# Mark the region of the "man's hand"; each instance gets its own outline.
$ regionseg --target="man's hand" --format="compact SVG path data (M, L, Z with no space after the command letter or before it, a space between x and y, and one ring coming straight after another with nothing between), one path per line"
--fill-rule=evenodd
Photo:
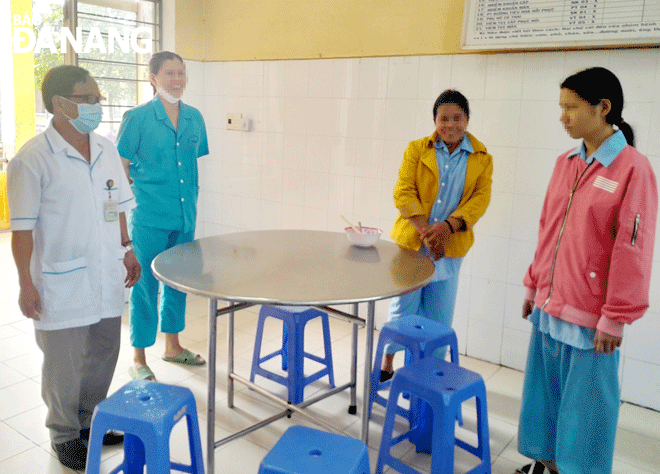
M39 295L37 290L33 283L29 282L20 287L19 296L19 306L22 313L28 318L36 320L40 320L39 314L41 313L42 309Z
M522 317L523 319L527 319L530 314L532 313L534 306L534 301L532 300L524 300L523 305L522 313Z
M135 285L138 281L140 277L141 273L141 267L135 256L134 252L131 250L126 253L124 259L124 265L127 272L125 280L125 287L129 288Z
M600 353L605 353L605 354L613 352L617 347L620 347L622 341L622 337L613 336L597 329L593 340L596 351Z

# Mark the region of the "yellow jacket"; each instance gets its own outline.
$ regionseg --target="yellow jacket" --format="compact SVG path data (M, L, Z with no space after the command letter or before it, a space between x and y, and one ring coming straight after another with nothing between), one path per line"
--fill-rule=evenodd
M415 250L420 250L422 242L414 226L407 220L411 216L422 215L428 220L438 192L439 175L434 144L437 137L437 131L431 136L411 142L405 152L398 179L394 189L394 203L399 210L399 214L389 234L400 246ZM485 212L490 201L493 169L492 158L488 153L484 145L473 136L467 133L474 152L468 158L465 184L459 204L450 217L459 218L465 222L467 228L452 234L445 249L446 257L464 257L474 242L473 226Z

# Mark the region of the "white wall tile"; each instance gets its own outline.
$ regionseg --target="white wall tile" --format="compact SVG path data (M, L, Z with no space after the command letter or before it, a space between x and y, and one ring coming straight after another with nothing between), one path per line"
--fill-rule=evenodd
M626 103L635 102L650 102L653 96L654 90L654 85L658 62L658 53L656 49L633 49L624 54L610 54L609 68L617 77L621 83L624 92L624 96Z
M226 95L226 82L227 78L226 67L225 67L227 63L223 62L204 62L204 81L203 92L206 97L221 95Z
M485 87L485 99L490 100L519 100L522 96L523 73L524 67L524 54L494 54L487 56L487 65Z
M471 319L468 321L467 338L467 350L466 352L468 356L480 359L497 364L500 364L501 352L501 346L503 326Z
M407 57L389 57L388 71L387 98L392 99L416 99L418 91L419 63L420 58L417 56Z
M625 327L624 340L633 342L625 346L625 357L634 359L645 362L656 364L660 364L660 339L657 334L660 334L660 314L651 312L647 312L644 316Z
M231 97L243 97L243 62L232 61L225 63L225 68L226 78L224 95Z
M501 364L505 366L513 368L522 371L526 370L526 364L530 337L530 333L508 328L504 328L503 331L501 355Z
M309 97L324 98L328 98L335 97L334 92L334 62L331 60L311 60L309 63Z
M498 101L484 100L483 116L485 120L483 124L483 129L479 138L482 141L488 146L509 146L514 143L517 143L519 135L519 127L521 111L521 106L520 101L514 101L496 100ZM499 120L492 120L492 117L499 117Z
M510 239L510 250L507 264L506 277L508 283L515 284L522 284L523 279L533 259L536 247L536 242L527 242Z
M649 102L645 103L634 103L626 102L623 113L623 118L633 129L635 136L635 147L644 154L657 152L657 149L653 149L649 147L650 135L657 135L658 130L650 128L651 111L653 104Z
M647 407L660 411L660 365L651 364L626 357L621 390L621 395L622 399Z
M243 63L243 69L242 73L243 77L243 88L242 86L243 95L247 97L256 97L263 96L264 92L265 84L264 61L249 61Z
M186 71L186 75L188 76L188 80L185 91L187 94L194 95L204 95L205 80L204 78L205 70L204 63L199 61L185 61Z
M522 92L522 99L533 101L558 101L560 85L564 78L564 72L563 72L565 60L564 53L559 52L554 54L536 53L529 53L524 55L524 66Z
M419 58L418 98L431 101L431 106L438 96L445 90L449 88L451 83L452 61L452 56L446 55L440 56L423 56Z
M359 98L360 58L350 58L348 59L337 59L331 60L333 65L333 97L338 98Z
M386 56L381 58L360 58L359 88L359 98L384 99L387 95L388 71L389 67L389 60Z
M358 99L357 121L355 130L348 130L348 137L379 139L383 139L387 138L386 129L386 124L388 120L386 116L386 111L387 101L383 99Z
M660 102L655 102L657 103L652 104L651 108L649 126L650 134L649 132L648 141L645 147L649 150L653 150L653 154L657 154L660 149L660 133L657 131L660 130Z
M513 201L512 219L510 229L510 237L517 240L521 240L535 244L538 240L538 230L544 197L536 195L534 196L526 195L524 197L520 196Z
M282 203L285 205L296 205L303 206L305 202L305 193L306 187L305 178L306 172L303 170L285 169L283 173L282 184Z
M378 139L367 139L357 138L355 152L355 176L368 178L381 179L382 163L382 159L384 152L384 147L385 141Z
M281 229L305 229L305 207L301 205L289 204L282 204L281 211Z
M556 148L558 141L563 138L566 134L559 121L561 112L558 103L559 92L557 90L557 99L548 101L524 101L521 103L520 118L520 126L518 140L519 146L533 148Z
M288 97L299 98L308 97L309 85L309 68L310 60L289 60L284 62L284 85L283 89L284 97Z
M483 235L478 235L471 250L472 256L471 274L474 276L499 281L506 281L506 274L508 255L510 250L508 238Z
M474 228L475 232L485 235L504 237L509 237L512 219L512 209L515 196L511 193L492 192L489 206L484 215L477 223Z
M611 52L608 50L586 50L582 51L567 51L565 55L564 74L563 79L581 70L592 67L603 67L608 68L610 60Z
M482 321L499 326L503 326L504 318L506 291L506 283L502 282L475 277L472 277L470 288L470 299L469 316L470 320L475 320Z
M263 200L260 201L260 229L262 230L281 229L281 203Z
M516 165L517 159L517 149L514 147L509 147L487 146L487 149L493 158L492 192L510 192L514 191Z
M283 175L284 171L281 167L265 165L267 166L262 167L262 178L261 182L262 186L261 193L261 199L265 201L274 202L281 202L283 191Z
M310 171L306 171L304 180L305 186L305 198L304 202L306 206L314 208L318 211L320 209L325 210L328 208L329 194L329 185L330 179L329 174L325 173ZM318 212L318 214L326 214L324 213Z
M284 78L285 68L285 61L264 61L264 69L265 91L267 97L276 98L280 98L284 97L285 82Z
M328 230L327 214L319 209L310 207L304 207L304 220L303 218L304 225L304 229L323 231Z
M282 166L288 169L301 171L306 169L307 165L308 150L307 143L311 138L307 135L303 134L285 133L283 136L283 151Z
M380 193L381 183L380 179L375 178L355 177L355 199L353 209L353 213L362 220L366 221L374 218L378 218L380 209Z
M346 215L353 212L355 197L354 191L355 183L355 178L353 175L331 174L329 178L329 210Z
M522 281L518 284L507 283L506 288L506 297L504 323L505 328L513 329L514 330L525 333L530 333L532 324L528 321L522 318L522 306L526 292L526 288L523 286Z
M416 126L417 104L417 100L401 99L387 99L384 120L384 136L378 138L384 138L396 140L410 140L414 135Z
M469 100L476 99L485 99L485 84L487 64L487 56L468 54L466 55L460 55L452 56L451 79L451 88L456 89L464 94ZM440 90L436 96L441 92Z
M517 155L515 185L516 194L529 195L534 195L544 197L557 159L559 155L556 151L536 148L519 148Z

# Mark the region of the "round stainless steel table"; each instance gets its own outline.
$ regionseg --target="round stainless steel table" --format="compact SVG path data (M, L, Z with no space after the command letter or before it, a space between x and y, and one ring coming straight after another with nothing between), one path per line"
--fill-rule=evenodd
M373 247L363 248L351 245L343 233L295 230L270 230L249 232L207 237L176 246L158 255L152 263L153 275L167 285L187 293L204 296L210 298L209 309L208 398L207 409L208 453L207 472L214 472L214 448L293 412L311 417L301 409L339 391L351 388L351 414L356 411L357 327L366 325L366 338L361 439L366 442L368 437L370 372L372 363L375 301L407 293L428 284L434 272L433 262L417 252L403 249L390 242L380 241ZM234 373L233 338L234 312L256 304L315 306L327 311L329 315L353 322L352 381L323 395L294 406L288 404ZM234 380L239 381L287 407L281 414L218 442L214 438L217 316L228 314L228 405L233 406ZM353 304L353 315L326 305ZM362 302L368 302L367 316L363 319L358 316L358 304ZM218 300L228 301L228 307L218 309ZM331 429L326 423L313 420Z

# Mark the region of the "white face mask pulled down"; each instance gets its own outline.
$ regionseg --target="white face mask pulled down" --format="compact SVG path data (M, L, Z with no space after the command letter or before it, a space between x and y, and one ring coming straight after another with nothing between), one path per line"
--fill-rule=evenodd
M156 90L157 92L163 99L172 104L175 104L181 100L180 98L175 97L164 89L160 85L157 80L155 80L156 84Z

